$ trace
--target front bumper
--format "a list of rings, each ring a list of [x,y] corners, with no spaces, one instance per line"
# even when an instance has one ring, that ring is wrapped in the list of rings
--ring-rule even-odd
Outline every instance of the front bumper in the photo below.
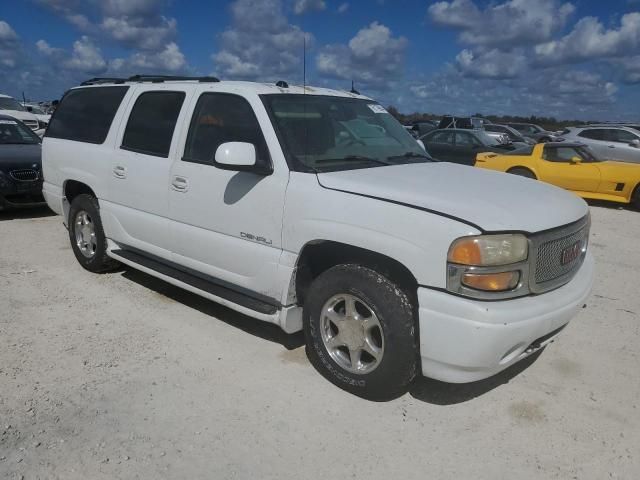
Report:
[[[493,302],[473,300],[426,288],[418,288],[421,365],[424,376],[453,383],[466,383],[490,377],[528,356],[551,341],[560,329],[574,317],[583,306],[592,288],[594,272],[593,256],[588,252],[580,269],[571,281],[563,286],[547,293],[522,298]]]
[[[42,181],[24,182],[19,182],[9,178],[8,175],[3,175],[0,179],[0,211],[4,210],[35,207],[46,205],[45,199],[42,194]]]

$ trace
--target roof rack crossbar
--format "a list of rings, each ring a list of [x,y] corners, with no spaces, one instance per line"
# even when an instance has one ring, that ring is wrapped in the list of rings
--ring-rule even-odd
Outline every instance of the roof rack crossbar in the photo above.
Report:
[[[80,84],[82,86],[93,85],[105,83],[114,83],[119,84],[123,83],[128,80],[123,78],[107,77],[95,77],[88,80],[84,81]]]
[[[168,81],[197,81],[203,83],[212,82],[212,83],[221,81],[217,78],[212,76],[181,76],[159,75],[135,75],[128,78],[127,81],[134,82],[143,82],[160,83]]]

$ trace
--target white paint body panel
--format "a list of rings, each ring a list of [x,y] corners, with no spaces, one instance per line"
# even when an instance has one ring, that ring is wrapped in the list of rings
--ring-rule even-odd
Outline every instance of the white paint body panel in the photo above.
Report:
[[[533,233],[549,229],[576,221],[586,215],[588,211],[586,203],[573,194],[547,184],[504,173],[477,169],[446,162],[425,164],[414,164],[319,174],[319,181],[323,186],[387,199],[443,213],[477,225],[486,231],[516,230]]]
[[[575,278],[567,285],[542,295],[498,302],[482,302],[458,297],[441,291],[446,287],[446,256],[453,239],[489,231],[537,232],[571,223],[588,214],[585,202],[559,189],[518,177],[446,163],[403,165],[318,174],[291,172],[259,94],[303,93],[301,86],[282,89],[271,85],[240,82],[201,83],[169,82],[161,84],[135,84],[128,90],[104,144],[97,145],[47,138],[43,142],[44,195],[52,209],[62,215],[69,214],[63,188],[69,179],[87,184],[97,195],[111,252],[123,244],[276,300],[284,307],[274,314],[260,314],[130,262],[123,262],[256,318],[277,323],[289,333],[302,328],[301,308],[295,305],[293,290],[297,260],[305,244],[325,240],[344,243],[383,254],[403,264],[418,281],[422,365],[425,374],[447,381],[470,381],[491,376],[522,357],[521,353],[500,364],[505,344],[534,340],[569,321],[588,294],[594,274],[590,254]],[[190,120],[199,95],[206,92],[235,93],[248,99],[261,126],[273,164],[273,174],[266,176],[223,170],[214,166],[182,161]],[[182,90],[186,95],[167,159],[120,150],[126,119],[136,97],[143,91]],[[367,97],[329,90],[307,88],[308,93],[359,98]],[[115,168],[122,167],[126,178],[115,178]]]

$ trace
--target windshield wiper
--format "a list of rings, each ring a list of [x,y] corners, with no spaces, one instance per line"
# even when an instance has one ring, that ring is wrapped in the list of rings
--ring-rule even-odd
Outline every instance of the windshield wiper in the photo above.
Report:
[[[349,156],[335,158],[325,159],[320,159],[315,161],[316,164],[333,163],[339,162],[344,160],[351,161],[365,161],[382,165],[386,166],[390,164],[381,160],[365,156],[355,155],[347,155]]]
[[[387,157],[387,160],[391,161],[398,160],[417,158],[425,159],[428,161],[433,162],[434,160],[433,158],[426,154],[422,154],[409,151],[401,155],[391,156]]]

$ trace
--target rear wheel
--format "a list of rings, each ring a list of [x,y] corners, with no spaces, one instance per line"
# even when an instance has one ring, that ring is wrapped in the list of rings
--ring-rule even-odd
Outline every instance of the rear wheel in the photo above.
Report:
[[[99,206],[96,198],[87,194],[81,194],[73,199],[69,213],[69,236],[72,249],[76,258],[83,268],[95,273],[109,271],[118,267],[119,263],[106,255],[107,243],[104,233],[99,212]]]
[[[359,265],[347,264],[334,267],[321,274],[311,285],[304,307],[304,327],[308,355],[311,362],[322,375],[340,388],[367,399],[381,401],[395,398],[405,393],[417,372],[418,356],[415,309],[406,292],[384,276],[374,270]]]
[[[528,178],[533,179],[537,179],[536,175],[530,170],[526,168],[521,167],[517,167],[517,168],[510,169],[507,173],[508,173]]]

